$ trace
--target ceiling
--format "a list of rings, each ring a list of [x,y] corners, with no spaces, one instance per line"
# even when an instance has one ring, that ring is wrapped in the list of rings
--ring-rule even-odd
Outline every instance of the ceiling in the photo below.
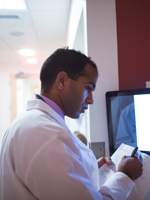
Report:
[[[69,18],[70,8],[71,4],[71,0],[25,0],[27,8],[27,10],[0,10],[0,67],[4,64],[7,65],[13,64],[18,65],[25,63],[25,57],[19,54],[19,50],[24,48],[33,49],[37,52],[34,57],[38,59],[38,63],[42,63],[52,52],[58,48],[66,46],[67,42],[67,29]]]

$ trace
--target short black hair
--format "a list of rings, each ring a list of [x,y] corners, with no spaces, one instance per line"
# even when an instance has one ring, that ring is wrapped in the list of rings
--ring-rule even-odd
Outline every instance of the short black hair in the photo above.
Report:
[[[88,57],[79,51],[77,51],[73,49],[63,48],[58,48],[54,53],[49,56],[43,64],[41,70],[40,74],[41,86],[42,91],[47,92],[49,91],[53,84],[59,72],[64,71],[67,73],[68,77],[74,80],[77,80],[80,76],[84,76],[84,68],[87,63],[91,64],[96,70],[97,72],[97,67],[95,63],[92,61],[90,57]]]

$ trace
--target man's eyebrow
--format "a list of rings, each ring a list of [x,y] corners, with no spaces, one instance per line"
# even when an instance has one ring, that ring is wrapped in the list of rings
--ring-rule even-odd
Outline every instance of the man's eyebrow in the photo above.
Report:
[[[86,82],[89,84],[93,85],[93,89],[95,89],[96,85],[92,82]]]

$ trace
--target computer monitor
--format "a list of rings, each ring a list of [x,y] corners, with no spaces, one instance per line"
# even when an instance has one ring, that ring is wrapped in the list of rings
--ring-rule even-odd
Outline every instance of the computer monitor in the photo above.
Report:
[[[106,103],[107,113],[108,131],[109,145],[110,155],[112,155],[117,148],[118,148],[121,143],[124,143],[134,147],[138,146],[139,150],[150,155],[150,100],[150,88],[146,88],[144,89],[125,90],[117,91],[108,91],[106,94]]]

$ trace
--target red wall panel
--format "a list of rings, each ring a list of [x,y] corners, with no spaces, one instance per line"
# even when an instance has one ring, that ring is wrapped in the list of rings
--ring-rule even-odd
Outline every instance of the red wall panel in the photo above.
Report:
[[[116,0],[116,6],[117,28],[118,52],[118,62],[119,84],[119,90],[132,89],[145,88],[145,82],[150,80],[150,0]]]

